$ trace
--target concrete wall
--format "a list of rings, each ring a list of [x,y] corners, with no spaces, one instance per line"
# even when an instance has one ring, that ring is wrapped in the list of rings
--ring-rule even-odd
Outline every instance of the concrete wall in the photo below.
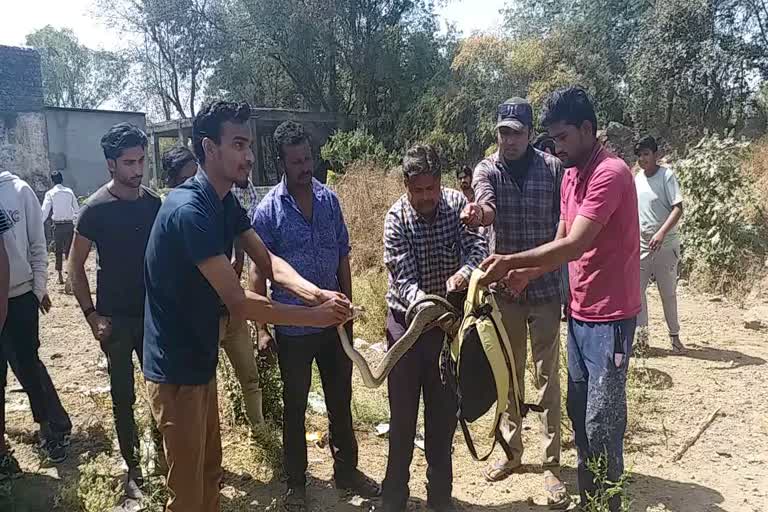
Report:
[[[88,196],[110,179],[103,153],[100,146],[100,140],[110,127],[121,122],[128,122],[146,130],[145,114],[141,113],[71,109],[45,107],[45,116],[47,121],[48,153],[52,170],[61,170],[64,177],[64,184],[72,189],[79,196]],[[147,171],[144,177],[149,177]]]
[[[0,171],[8,171],[18,175],[30,183],[41,199],[46,189],[50,186],[47,144],[46,120],[43,111],[43,96],[39,54],[34,50],[14,47],[0,46]]]

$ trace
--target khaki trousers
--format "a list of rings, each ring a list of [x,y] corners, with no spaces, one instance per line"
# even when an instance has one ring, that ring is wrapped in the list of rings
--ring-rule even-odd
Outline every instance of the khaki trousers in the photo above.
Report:
[[[679,335],[680,330],[676,292],[677,288],[678,266],[680,255],[680,245],[676,243],[669,247],[664,247],[654,252],[642,252],[640,261],[641,277],[642,309],[637,322],[638,327],[648,326],[647,289],[651,276],[655,278],[662,303],[665,318],[670,336]]]
[[[220,325],[220,345],[225,352],[234,370],[235,375],[241,386],[247,416],[252,428],[264,424],[264,420],[262,408],[262,392],[260,388],[258,368],[254,353],[254,346],[247,321],[237,322],[229,322],[227,318],[223,318]]]
[[[560,463],[561,411],[560,378],[559,372],[560,358],[560,342],[559,335],[561,312],[560,300],[538,305],[520,304],[498,295],[497,300],[514,355],[519,388],[525,397],[525,376],[529,330],[531,341],[531,351],[535,368],[534,385],[538,392],[536,403],[545,410],[540,414],[544,469],[558,475]],[[514,389],[511,385],[507,411],[501,417],[500,426],[501,432],[514,457],[513,463],[519,464],[523,455],[522,432],[522,421],[518,414],[514,405]]]
[[[184,385],[162,384],[146,381],[152,414],[163,437],[164,450],[169,468],[167,478],[167,485],[170,496],[165,508],[166,512],[218,512],[220,508],[220,486],[223,475],[216,381],[215,377],[206,385]]]

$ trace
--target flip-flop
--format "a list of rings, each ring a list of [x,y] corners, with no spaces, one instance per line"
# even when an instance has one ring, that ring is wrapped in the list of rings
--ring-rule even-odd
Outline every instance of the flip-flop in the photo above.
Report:
[[[547,485],[545,482],[545,490],[547,497],[547,504],[550,510],[563,510],[567,509],[571,502],[571,499],[564,484],[559,480],[555,485]]]
[[[488,482],[496,482],[504,480],[510,476],[521,467],[521,464],[516,464],[509,462],[497,461],[485,469],[483,473],[485,478]]]

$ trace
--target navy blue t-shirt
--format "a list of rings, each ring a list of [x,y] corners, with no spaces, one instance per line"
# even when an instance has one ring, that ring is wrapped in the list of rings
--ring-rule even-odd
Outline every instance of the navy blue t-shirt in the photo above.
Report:
[[[205,385],[215,376],[219,342],[219,321],[222,311],[222,304],[218,295],[196,266],[200,263],[219,254],[231,257],[234,238],[251,228],[246,213],[230,192],[221,201],[203,170],[199,170],[196,176],[172,191],[163,202],[149,238],[145,258],[145,280],[146,290],[144,336],[143,369],[145,377],[152,382],[180,385]]]

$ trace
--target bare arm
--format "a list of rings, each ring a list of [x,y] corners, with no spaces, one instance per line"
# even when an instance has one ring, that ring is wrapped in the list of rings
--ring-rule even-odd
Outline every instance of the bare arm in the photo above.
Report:
[[[649,243],[650,249],[655,251],[662,246],[664,239],[671,229],[675,227],[681,218],[683,213],[683,208],[682,203],[675,204],[666,220],[659,230],[654,235]]]
[[[94,307],[91,295],[91,291],[85,270],[85,263],[88,257],[91,247],[92,242],[88,239],[76,232],[73,241],[68,260],[69,270],[69,275],[72,281],[73,292],[82,310],[86,311]]]
[[[251,273],[256,272],[260,281],[264,282],[264,290],[266,289],[265,280],[270,279],[309,305],[316,305],[323,301],[326,297],[318,287],[305,279],[283,259],[269,252],[255,231],[249,230],[240,235],[239,239],[245,251],[254,263]]]
[[[268,323],[278,325],[291,325],[321,327],[328,327],[342,323],[349,317],[349,304],[338,299],[328,301],[319,306],[310,307],[286,305],[275,302],[264,296],[250,291],[244,291],[240,285],[234,270],[225,256],[219,255],[203,261],[197,267],[215,290],[226,306],[232,317],[245,319],[260,323]]]
[[[527,251],[509,255],[494,255],[485,260],[480,267],[487,272],[480,283],[485,285],[495,282],[502,278],[510,271],[514,269],[538,267],[543,270],[554,269],[566,262],[578,259],[591,245],[603,226],[578,214],[569,233],[564,237]]]
[[[341,292],[348,298],[351,303],[352,299],[352,280],[349,256],[343,256],[339,262],[339,268],[337,274],[337,276]]]

